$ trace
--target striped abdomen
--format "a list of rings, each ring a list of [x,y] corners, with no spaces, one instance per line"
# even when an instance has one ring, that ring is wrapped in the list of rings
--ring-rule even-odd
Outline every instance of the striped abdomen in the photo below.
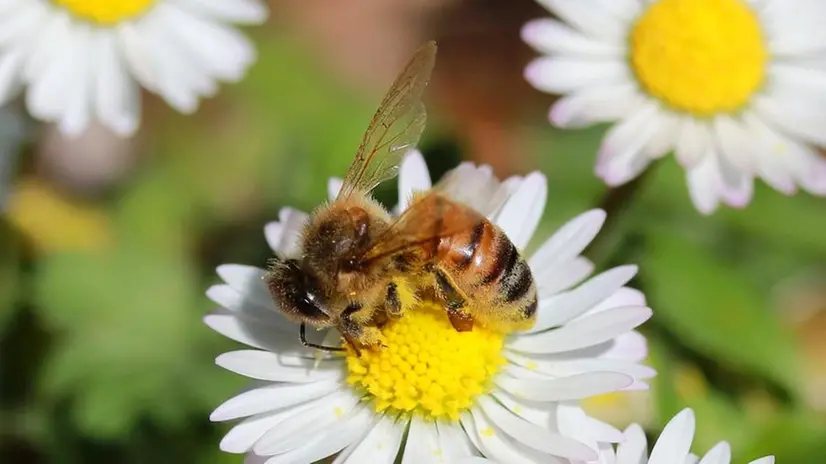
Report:
[[[506,331],[525,329],[533,325],[537,304],[537,289],[529,266],[503,231],[480,215],[479,220],[473,227],[463,232],[442,238],[432,262],[436,273],[436,285],[442,287],[449,283],[467,300],[463,310],[473,316],[474,322],[496,329]]]

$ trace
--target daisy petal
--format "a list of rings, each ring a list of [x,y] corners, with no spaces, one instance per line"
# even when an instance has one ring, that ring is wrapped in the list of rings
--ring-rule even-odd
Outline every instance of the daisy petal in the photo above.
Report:
[[[677,159],[684,168],[688,169],[693,167],[699,163],[707,154],[712,144],[712,133],[710,128],[707,123],[696,120],[695,118],[686,116],[682,120],[678,134],[675,151]]]
[[[216,358],[216,364],[230,371],[255,379],[271,381],[295,383],[305,383],[341,377],[341,363],[337,360],[325,360],[317,361],[300,357],[255,350],[241,350],[222,354]],[[314,365],[320,363],[320,368]]]
[[[594,239],[604,223],[606,216],[604,211],[596,209],[582,214],[565,224],[528,259],[531,267],[537,274],[541,274],[543,270],[557,266],[561,263],[565,263],[573,259],[583,251],[588,244]]]
[[[301,441],[301,446],[275,456],[266,461],[266,464],[299,464],[316,462],[335,454],[351,444],[361,436],[370,424],[370,413],[366,408],[361,408],[352,415],[346,419],[340,421],[320,434],[316,434]]]
[[[514,194],[510,197],[497,217],[497,223],[518,249],[523,250],[527,245],[535,230],[544,211],[547,194],[547,180],[543,174],[535,172],[527,176]]]
[[[585,127],[596,123],[612,121],[623,118],[627,115],[636,111],[643,106],[646,100],[633,83],[629,82],[598,85],[575,91],[557,100],[550,111],[549,118],[551,122],[558,127],[570,129]]]
[[[289,409],[271,413],[252,416],[245,419],[234,426],[224,437],[220,443],[220,449],[225,452],[238,454],[249,452],[257,441],[268,431],[286,419],[291,417],[301,412],[299,409]]]
[[[462,424],[469,433],[474,433],[484,455],[491,458],[496,462],[519,464],[529,464],[539,462],[554,464],[563,464],[562,460],[552,456],[546,455],[526,447],[520,446],[503,433],[480,411],[476,410],[462,415]]]
[[[579,56],[608,57],[615,57],[625,52],[625,47],[620,43],[604,42],[584,35],[561,22],[550,18],[544,18],[531,21],[524,25],[521,31],[522,38],[529,45],[541,53],[546,54],[557,54]]]
[[[496,385],[514,396],[533,401],[559,401],[580,399],[621,390],[632,384],[633,379],[625,374],[613,372],[593,372],[562,378],[549,379],[543,378],[517,378],[509,376],[501,376],[495,380]]]
[[[300,233],[308,217],[307,214],[292,208],[283,208],[279,213],[279,222],[268,223],[265,227],[265,235],[268,244],[273,251],[283,258],[293,257],[299,255],[300,239]]]
[[[348,391],[342,391],[320,399],[314,407],[306,410],[299,416],[294,417],[280,426],[270,430],[254,445],[253,449],[256,454],[264,456],[285,453],[300,448],[309,440],[320,435],[326,435],[327,430],[333,429],[342,424],[346,424],[353,415],[367,410],[358,406],[358,398]],[[349,442],[343,445],[339,450],[346,446]]]
[[[637,176],[647,167],[651,160],[643,151],[658,131],[663,120],[656,104],[652,102],[642,106],[615,125],[608,131],[599,150],[595,173],[610,186],[616,186],[624,184]]]
[[[695,423],[693,411],[689,409],[685,409],[672,418],[665,427],[651,452],[649,460],[649,464],[672,464],[684,461],[688,455],[694,434]]]
[[[392,418],[386,415],[381,417],[375,425],[365,437],[357,443],[353,443],[354,449],[350,452],[341,453],[347,457],[343,460],[336,459],[333,464],[360,464],[368,462],[379,464],[390,464],[394,463],[401,444],[403,434],[405,429],[401,424],[396,424]]]
[[[436,424],[439,436],[440,447],[447,463],[478,455],[478,451],[470,440],[467,433],[462,429],[460,425],[447,422],[437,422]]]
[[[647,459],[647,443],[645,434],[641,427],[637,424],[633,424],[624,431],[625,440],[618,445],[616,456],[616,464],[639,464]]]
[[[699,464],[729,464],[731,460],[731,448],[727,442],[720,442],[711,449],[699,462]]]
[[[531,62],[525,70],[525,77],[529,83],[539,90],[550,93],[562,94],[574,91],[587,89],[602,85],[606,86],[627,84],[633,81],[628,73],[628,68],[623,60],[592,60],[563,57],[559,57],[541,57]]]
[[[626,34],[626,26],[617,17],[612,15],[608,9],[596,8],[576,0],[538,0],[538,2],[550,11],[587,34],[614,43],[621,43],[621,38]]]
[[[406,155],[400,166],[398,193],[398,199],[399,203],[398,210],[400,212],[404,211],[407,207],[413,193],[419,191],[424,191],[430,189],[432,185],[429,173],[423,155],[417,150],[413,150]]]
[[[330,178],[328,182],[328,198],[331,202],[337,197],[340,190],[343,184],[343,179],[337,178]]]
[[[537,426],[515,415],[488,397],[479,397],[478,403],[481,407],[483,412],[500,428],[512,438],[531,448],[553,455],[571,459],[589,461],[597,458],[596,453],[585,445],[575,440],[552,433],[545,428]]]
[[[203,13],[216,19],[227,22],[251,24],[261,24],[267,17],[267,9],[265,5],[258,0],[174,0],[174,2],[189,10],[199,13]]]
[[[425,423],[419,416],[414,416],[411,420],[406,444],[402,460],[402,464],[435,463],[443,462],[442,452],[436,427],[434,423]]]
[[[559,328],[539,333],[517,335],[508,345],[508,349],[530,353],[553,353],[569,351],[598,344],[611,339],[640,325],[653,315],[651,309],[646,307],[621,307],[586,316],[571,322]]]
[[[311,400],[324,397],[338,389],[341,385],[337,379],[331,379],[311,383],[291,384],[276,384],[251,390],[240,394],[228,400],[219,406],[210,416],[211,421],[224,421],[249,416],[299,404]]]

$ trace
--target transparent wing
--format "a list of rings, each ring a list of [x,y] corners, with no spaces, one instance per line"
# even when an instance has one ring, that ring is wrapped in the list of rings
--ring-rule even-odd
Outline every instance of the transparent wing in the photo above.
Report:
[[[416,145],[426,125],[426,112],[421,100],[435,63],[436,45],[432,41],[419,48],[410,61],[392,85],[369,124],[354,160],[345,176],[342,187],[337,198],[345,198],[355,190],[370,191],[381,182],[396,177],[401,160],[407,151]]]
[[[431,191],[415,198],[409,208],[393,223],[389,229],[376,239],[360,260],[365,263],[393,255],[413,247],[430,246],[437,247],[440,239],[473,229],[484,217],[474,210],[460,203],[451,200],[435,191]]]

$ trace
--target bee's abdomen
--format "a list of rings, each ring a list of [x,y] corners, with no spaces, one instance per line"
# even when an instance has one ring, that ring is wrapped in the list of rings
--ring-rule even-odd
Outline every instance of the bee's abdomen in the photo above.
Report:
[[[455,235],[442,243],[437,257],[438,265],[450,274],[463,292],[478,305],[484,305],[488,311],[498,312],[500,317],[515,323],[532,319],[537,307],[537,292],[530,267],[504,232],[485,219],[480,219],[476,226],[462,234]]]

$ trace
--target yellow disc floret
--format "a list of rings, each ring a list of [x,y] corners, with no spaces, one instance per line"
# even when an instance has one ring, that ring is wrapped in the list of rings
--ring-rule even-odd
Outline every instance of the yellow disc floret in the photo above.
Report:
[[[700,117],[736,111],[745,105],[764,82],[768,55],[765,42],[757,16],[742,0],[659,0],[648,8],[631,31],[630,58],[633,70],[645,91],[674,108]]]
[[[118,23],[124,20],[130,19],[138,16],[145,12],[154,4],[156,0],[53,0],[57,5],[61,6],[77,17],[100,25],[110,26]]]
[[[505,361],[502,355],[503,336],[480,328],[458,333],[451,325],[442,308],[434,304],[426,303],[406,312],[400,319],[390,322],[382,328],[386,347],[362,350],[359,357],[349,347],[346,356],[349,384],[365,394],[365,398],[372,401],[376,410],[406,414],[420,414],[426,418],[458,420],[460,412],[470,408],[476,396],[485,392],[491,387],[491,379]]]

